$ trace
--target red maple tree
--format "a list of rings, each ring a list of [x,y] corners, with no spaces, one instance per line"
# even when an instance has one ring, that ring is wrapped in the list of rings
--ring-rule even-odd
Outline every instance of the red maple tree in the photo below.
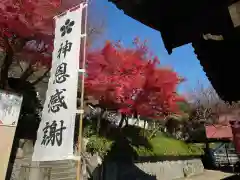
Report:
[[[6,53],[1,70],[0,88],[4,89],[6,88],[10,66],[14,63],[15,60],[20,61],[28,61],[29,65],[25,71],[22,74],[20,78],[21,81],[25,81],[38,68],[43,65],[49,67],[51,60],[51,55],[53,32],[53,23],[52,19],[54,15],[58,12],[60,5],[58,0],[48,1],[45,0],[41,1],[34,1],[24,0],[20,1],[12,0],[4,0],[0,2],[0,10],[1,14],[0,21],[0,30],[1,50]]]
[[[10,67],[15,61],[26,61],[28,65],[27,69],[23,72],[20,78],[21,81],[25,81],[35,72],[40,69],[45,71],[42,76],[37,79],[33,84],[37,83],[49,72],[51,64],[51,54],[53,49],[54,25],[53,17],[58,14],[69,8],[74,6],[83,1],[83,0],[12,0],[0,0],[0,10],[1,14],[0,19],[0,47],[1,51],[6,53],[1,70],[0,88],[5,89],[7,84],[8,75]]]
[[[154,118],[161,117],[178,112],[178,107],[177,102],[183,99],[176,92],[176,87],[182,80],[177,74],[170,69],[158,67],[159,62],[157,58],[150,55],[147,47],[145,43],[140,43],[138,40],[134,42],[136,48],[127,48],[108,42],[102,50],[89,53],[87,60],[86,93],[94,97],[99,100],[101,105],[104,107],[117,110],[123,114],[137,114],[146,117],[150,117]]]
[[[27,38],[31,37],[35,39],[37,37],[46,38],[47,41],[49,36],[53,36],[53,28],[54,26],[53,21],[53,17],[58,14],[67,9],[74,6],[83,1],[84,0],[50,0],[52,1],[46,0],[2,0],[0,3],[0,10],[1,14],[0,21],[0,26],[2,30],[6,28],[9,32],[7,33],[13,33],[16,35]]]

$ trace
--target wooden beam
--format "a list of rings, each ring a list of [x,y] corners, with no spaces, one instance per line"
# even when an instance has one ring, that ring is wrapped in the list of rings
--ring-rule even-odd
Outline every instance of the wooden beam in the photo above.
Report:
[[[229,11],[234,27],[236,27],[240,26],[240,1],[239,1],[235,3],[234,3],[228,7]]]

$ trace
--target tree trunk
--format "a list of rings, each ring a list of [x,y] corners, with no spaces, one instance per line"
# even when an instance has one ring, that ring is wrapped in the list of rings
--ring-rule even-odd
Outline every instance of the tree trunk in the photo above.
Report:
[[[146,127],[146,120],[144,120],[144,130]]]
[[[158,132],[160,128],[158,126],[157,128],[155,127],[149,137],[149,139],[152,139],[154,135]]]
[[[204,152],[203,161],[204,167],[209,168],[211,168],[212,164],[210,149],[208,139],[205,139],[205,145]]]
[[[100,134],[101,122],[102,117],[103,113],[103,109],[102,111],[99,107],[98,111],[97,124],[97,130],[96,128],[97,132],[98,136]]]
[[[128,117],[125,117],[125,126],[128,126]]]
[[[4,89],[7,83],[8,76],[8,72],[10,67],[13,62],[13,51],[10,45],[9,44],[8,40],[6,38],[5,43],[7,51],[6,52],[6,56],[5,56],[3,64],[1,68],[0,84],[0,88],[3,89]]]
[[[119,128],[122,128],[124,121],[126,117],[126,116],[127,115],[123,114],[122,113],[121,118],[119,125]]]
[[[146,124],[146,120],[144,120],[143,135],[144,137],[145,135]]]

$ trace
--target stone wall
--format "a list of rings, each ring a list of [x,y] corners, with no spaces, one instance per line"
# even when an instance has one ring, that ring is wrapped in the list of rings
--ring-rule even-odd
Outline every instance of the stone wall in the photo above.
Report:
[[[130,164],[104,162],[102,167],[97,165],[102,163],[97,161],[97,156],[94,156],[87,158],[86,167],[87,172],[84,171],[86,175],[89,173],[94,175],[94,180],[148,180],[172,180],[180,178],[187,177],[194,175],[201,174],[204,169],[203,165],[200,159],[192,159],[175,161],[173,160],[170,161],[164,160],[156,162],[150,162]],[[31,160],[33,149],[33,145],[31,141],[26,141],[23,146],[23,149],[17,153],[17,159],[15,160],[14,167],[12,175],[12,180],[32,180],[34,176],[34,180],[59,180],[60,177],[63,180],[72,180],[76,179],[76,170],[74,162],[64,161],[59,161],[52,163],[46,163],[34,164]]]
[[[202,162],[200,159],[192,159],[192,160],[170,161],[153,162],[139,163],[134,164],[136,165],[117,164],[113,163],[109,163],[106,167],[105,176],[105,180],[113,180],[118,179],[122,180],[131,179],[145,180],[149,179],[162,180],[172,180],[180,178],[187,177],[200,174],[203,173],[204,169]]]
[[[33,142],[31,141],[25,140],[21,140],[20,143],[20,147],[23,147],[18,149],[17,155],[13,165],[13,169],[11,175],[11,180],[60,180],[58,179],[65,180],[76,180],[76,161],[67,160],[50,162],[35,162],[31,161],[33,152]],[[89,174],[87,173],[92,173],[96,168],[100,162],[97,155],[91,156],[89,154],[85,153],[84,154],[83,169],[82,174],[85,176],[80,180],[86,180]],[[84,141],[83,145],[84,145],[83,149],[84,151],[87,141],[85,138]]]

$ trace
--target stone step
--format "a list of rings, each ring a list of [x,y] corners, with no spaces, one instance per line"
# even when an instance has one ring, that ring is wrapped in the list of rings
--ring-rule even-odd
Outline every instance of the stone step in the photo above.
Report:
[[[64,167],[66,168],[62,167],[60,168],[56,167],[52,167],[54,168],[51,168],[51,172],[60,172],[67,171],[71,172],[75,170],[77,169],[74,167]]]
[[[53,170],[57,169],[63,171],[61,170],[67,169],[71,169],[76,168],[76,166],[68,165],[63,165],[57,166],[59,165],[50,166],[44,165],[40,165],[41,168],[51,168]]]
[[[70,173],[75,173],[76,171],[76,169],[74,168],[70,168],[72,169],[62,169],[56,170],[58,169],[52,169],[51,174],[57,174]]]
[[[74,167],[49,167],[51,168],[51,172],[58,172],[67,171],[71,171],[77,169]]]
[[[39,164],[41,165],[39,166],[44,167],[51,167],[51,180],[75,180],[76,178],[76,162],[74,161],[64,160],[66,161],[45,162]]]
[[[70,172],[65,172],[51,173],[51,178],[58,179],[63,178],[66,177],[64,178],[71,177],[76,177],[76,171],[71,171],[73,172],[68,171]]]
[[[41,164],[51,165],[55,165],[58,164],[56,165],[63,164],[74,164],[77,162],[70,160],[64,160],[62,161],[53,161],[45,162],[41,162]]]
[[[71,176],[58,178],[51,177],[50,180],[76,180],[76,174],[75,176]]]
[[[75,164],[70,162],[66,163],[59,163],[55,162],[57,163],[40,163],[40,166],[43,167],[53,167],[51,168],[58,167],[56,168],[63,167],[75,167],[76,165]]]

